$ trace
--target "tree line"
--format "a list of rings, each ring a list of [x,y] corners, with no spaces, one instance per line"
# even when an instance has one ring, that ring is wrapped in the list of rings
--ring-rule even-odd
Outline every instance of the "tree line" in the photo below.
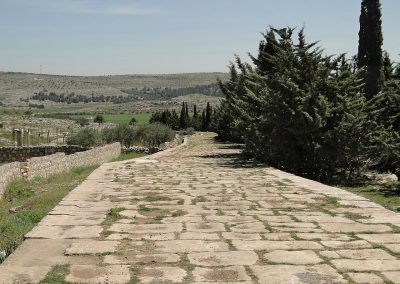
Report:
[[[192,109],[193,110],[189,111],[189,107],[187,103],[183,101],[179,116],[177,110],[168,110],[158,111],[153,113],[150,119],[150,123],[156,123],[156,122],[164,124],[175,130],[185,130],[189,128],[192,128],[197,131],[207,131],[212,130],[213,116],[214,118],[212,106],[208,102],[206,108],[201,111],[198,110],[196,104],[194,104]]]
[[[109,95],[94,95],[96,94],[87,95],[75,94],[74,92],[68,93],[61,93],[42,91],[34,93],[35,94],[28,99],[42,101],[50,101],[58,103],[74,104],[76,103],[107,102],[117,104],[127,103],[142,100],[170,100],[173,98],[193,94],[202,94],[208,96],[223,96],[217,83],[206,85],[200,85],[192,87],[174,89],[166,87],[167,88],[133,88],[129,90],[121,90],[128,95],[113,96]]]
[[[214,126],[220,140],[240,141],[244,143],[244,152],[247,156],[267,163],[272,166],[307,177],[327,181],[347,181],[359,178],[366,170],[389,171],[400,175],[400,66],[393,63],[387,53],[382,51],[381,11],[379,0],[363,0],[360,19],[359,52],[353,59],[348,59],[345,54],[334,56],[324,55],[324,51],[314,42],[308,42],[305,37],[304,29],[298,30],[288,27],[280,29],[270,27],[263,36],[256,56],[250,55],[252,64],[244,62],[238,57],[230,67],[230,81],[218,83],[225,97],[215,114]]]

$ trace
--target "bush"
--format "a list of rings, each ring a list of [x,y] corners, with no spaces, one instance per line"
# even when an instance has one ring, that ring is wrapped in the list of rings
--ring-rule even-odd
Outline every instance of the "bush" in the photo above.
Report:
[[[98,124],[104,123],[104,117],[101,115],[97,115],[94,120],[95,123],[100,123]]]
[[[79,145],[85,147],[92,147],[97,145],[99,140],[99,139],[98,135],[94,129],[88,128],[83,128],[76,133],[72,135],[67,137],[67,139],[66,143],[69,145]]]
[[[160,123],[155,123],[151,124],[139,127],[137,131],[137,137],[141,142],[145,144],[149,147],[158,147],[163,143],[170,141],[175,137],[175,133],[172,129],[165,125]]]
[[[138,122],[136,118],[134,117],[132,117],[129,123],[129,125],[133,126],[137,124]]]
[[[80,117],[72,119],[81,126],[84,127],[89,125],[89,120],[87,118],[83,117]]]
[[[121,124],[114,128],[108,128],[104,129],[101,133],[101,137],[103,141],[103,142],[108,143],[119,142],[126,147],[129,147],[135,142],[136,132],[134,127],[127,125]]]

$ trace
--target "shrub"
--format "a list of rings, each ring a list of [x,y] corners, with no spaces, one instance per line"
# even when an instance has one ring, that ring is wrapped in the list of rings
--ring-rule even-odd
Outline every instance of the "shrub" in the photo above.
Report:
[[[143,143],[150,147],[158,147],[163,143],[170,141],[175,137],[175,133],[172,129],[167,126],[163,124],[158,123],[155,123],[151,124],[139,127],[137,133],[137,138]]]
[[[75,119],[72,119],[81,126],[84,127],[84,126],[88,126],[89,124],[89,120],[87,118],[83,117],[79,117]]]
[[[137,124],[137,119],[134,117],[132,117],[129,123],[129,125],[133,126]]]
[[[127,125],[121,124],[114,128],[108,128],[104,129],[101,133],[101,137],[104,143],[105,142],[106,143],[119,142],[126,147],[130,147],[133,143],[135,140],[136,132],[134,127]]]
[[[67,137],[67,139],[66,143],[69,145],[79,145],[85,147],[92,147],[98,144],[98,135],[94,129],[88,128],[83,128],[76,133],[71,135]]]
[[[95,123],[100,123],[98,124],[104,123],[104,117],[101,115],[97,115],[94,120]]]

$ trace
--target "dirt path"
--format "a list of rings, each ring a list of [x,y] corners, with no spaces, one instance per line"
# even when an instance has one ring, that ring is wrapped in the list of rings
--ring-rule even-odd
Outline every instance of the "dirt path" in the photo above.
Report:
[[[217,283],[385,283],[400,283],[400,215],[385,209],[359,196],[266,167],[242,164],[236,161],[238,150],[232,145],[214,143],[211,134],[193,136],[186,146],[142,159],[104,164],[70,194],[27,235],[27,239],[0,267],[0,283],[36,283],[51,275],[53,280],[64,275],[66,281],[74,283]]]

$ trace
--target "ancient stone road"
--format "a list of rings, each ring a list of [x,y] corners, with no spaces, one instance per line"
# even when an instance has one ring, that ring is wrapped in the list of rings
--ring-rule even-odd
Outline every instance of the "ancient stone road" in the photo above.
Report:
[[[241,164],[234,158],[239,151],[231,145],[214,143],[210,133],[191,137],[188,144],[177,149],[136,160],[104,164],[70,194],[26,236],[27,240],[0,267],[0,283],[37,283],[50,273],[63,272],[67,282],[77,283],[269,283],[400,283],[400,215],[385,209],[363,198],[339,189],[327,186],[266,167]]]

